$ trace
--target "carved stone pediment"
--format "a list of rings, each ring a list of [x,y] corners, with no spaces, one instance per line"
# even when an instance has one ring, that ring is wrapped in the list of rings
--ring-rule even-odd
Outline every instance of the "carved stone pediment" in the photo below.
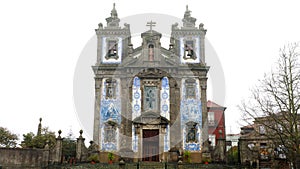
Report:
[[[169,120],[164,117],[163,117],[157,112],[152,111],[148,111],[143,113],[138,117],[133,120],[134,125],[135,124],[146,125],[150,124],[153,125],[167,125],[169,122]]]
[[[171,52],[166,49],[161,47],[162,48],[159,48],[155,49],[154,60],[149,61],[148,51],[142,48],[139,48],[132,53],[131,56],[132,57],[125,57],[123,61],[122,62],[121,66],[126,67],[172,67],[177,66],[180,64],[179,61],[179,56],[176,56]]]

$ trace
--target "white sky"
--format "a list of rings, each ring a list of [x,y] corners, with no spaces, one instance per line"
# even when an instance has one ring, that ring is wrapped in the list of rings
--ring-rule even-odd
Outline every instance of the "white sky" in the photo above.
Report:
[[[99,22],[105,24],[105,18],[109,17],[113,2],[115,3],[120,18],[137,14],[150,13],[167,14],[175,17],[182,18],[187,4],[192,12],[192,16],[197,18],[197,26],[202,21],[208,31],[206,37],[215,49],[224,71],[226,84],[226,98],[224,106],[227,107],[226,114],[227,132],[239,133],[238,123],[240,113],[236,106],[240,103],[242,99],[247,99],[250,95],[249,89],[256,84],[258,79],[263,77],[264,73],[270,71],[272,65],[276,62],[279,49],[289,42],[300,41],[300,32],[299,11],[300,1],[287,0],[283,1],[259,0],[244,1],[236,0],[212,0],[208,1],[194,0],[179,1],[163,0],[142,1],[138,0],[130,1],[96,1],[53,0],[49,1],[31,0],[0,1],[0,76],[1,80],[0,87],[0,126],[6,127],[13,132],[19,134],[22,140],[22,134],[32,131],[36,133],[39,117],[43,117],[43,125],[48,126],[54,131],[61,129],[66,135],[71,127],[77,138],[78,132],[82,127],[78,122],[73,99],[73,78],[76,64],[82,50],[89,40],[95,35],[95,30]],[[213,69],[214,65],[209,65]]]

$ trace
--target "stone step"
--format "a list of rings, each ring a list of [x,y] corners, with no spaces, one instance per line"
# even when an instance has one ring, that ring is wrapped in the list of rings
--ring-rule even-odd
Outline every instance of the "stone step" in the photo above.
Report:
[[[165,163],[155,162],[144,162],[140,163],[140,169],[165,169]]]

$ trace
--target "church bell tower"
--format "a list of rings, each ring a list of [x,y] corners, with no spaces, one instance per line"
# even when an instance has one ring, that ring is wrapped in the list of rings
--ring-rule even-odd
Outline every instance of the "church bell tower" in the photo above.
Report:
[[[98,23],[98,29],[96,29],[97,41],[97,61],[93,69],[95,76],[95,96],[94,119],[94,125],[93,140],[98,145],[100,150],[111,151],[117,151],[119,146],[119,135],[120,131],[119,128],[121,124],[121,107],[122,103],[121,94],[121,81],[119,77],[114,75],[115,71],[127,54],[128,48],[131,44],[130,25],[125,23],[123,28],[120,25],[120,20],[114,3],[111,12],[111,16],[106,19],[107,25],[105,28],[102,23]]]

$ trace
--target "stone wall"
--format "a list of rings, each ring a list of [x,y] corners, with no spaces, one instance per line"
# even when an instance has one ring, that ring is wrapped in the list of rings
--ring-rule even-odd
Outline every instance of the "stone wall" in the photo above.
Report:
[[[0,165],[2,165],[2,169],[14,169],[18,168],[27,169],[27,168],[34,169],[38,169],[48,165],[49,157],[49,150],[39,149],[22,149],[16,148],[18,149],[8,148],[0,148]]]
[[[50,149],[47,144],[44,149],[38,149],[32,148],[34,149],[24,148],[0,148],[0,169],[7,169],[39,169],[54,165],[58,165],[62,164],[63,160],[62,155],[62,143],[63,139],[60,135],[62,131],[59,131],[59,135],[56,139],[56,143],[54,147]],[[82,136],[83,131],[81,129],[79,138],[77,138],[76,153],[76,162],[78,163],[87,161],[88,156],[99,152],[95,152],[95,146],[92,141],[88,151],[84,143],[84,139]]]
[[[142,162],[138,163],[126,163],[122,164],[118,163],[109,164],[105,163],[87,164],[82,164],[73,166],[67,165],[61,166],[49,167],[49,169],[97,169],[101,168],[102,169],[154,169],[152,168],[159,169],[189,169],[193,168],[202,169],[242,169],[242,167],[240,166],[230,166],[218,164],[212,164],[194,163],[185,164],[169,163],[161,163]]]

